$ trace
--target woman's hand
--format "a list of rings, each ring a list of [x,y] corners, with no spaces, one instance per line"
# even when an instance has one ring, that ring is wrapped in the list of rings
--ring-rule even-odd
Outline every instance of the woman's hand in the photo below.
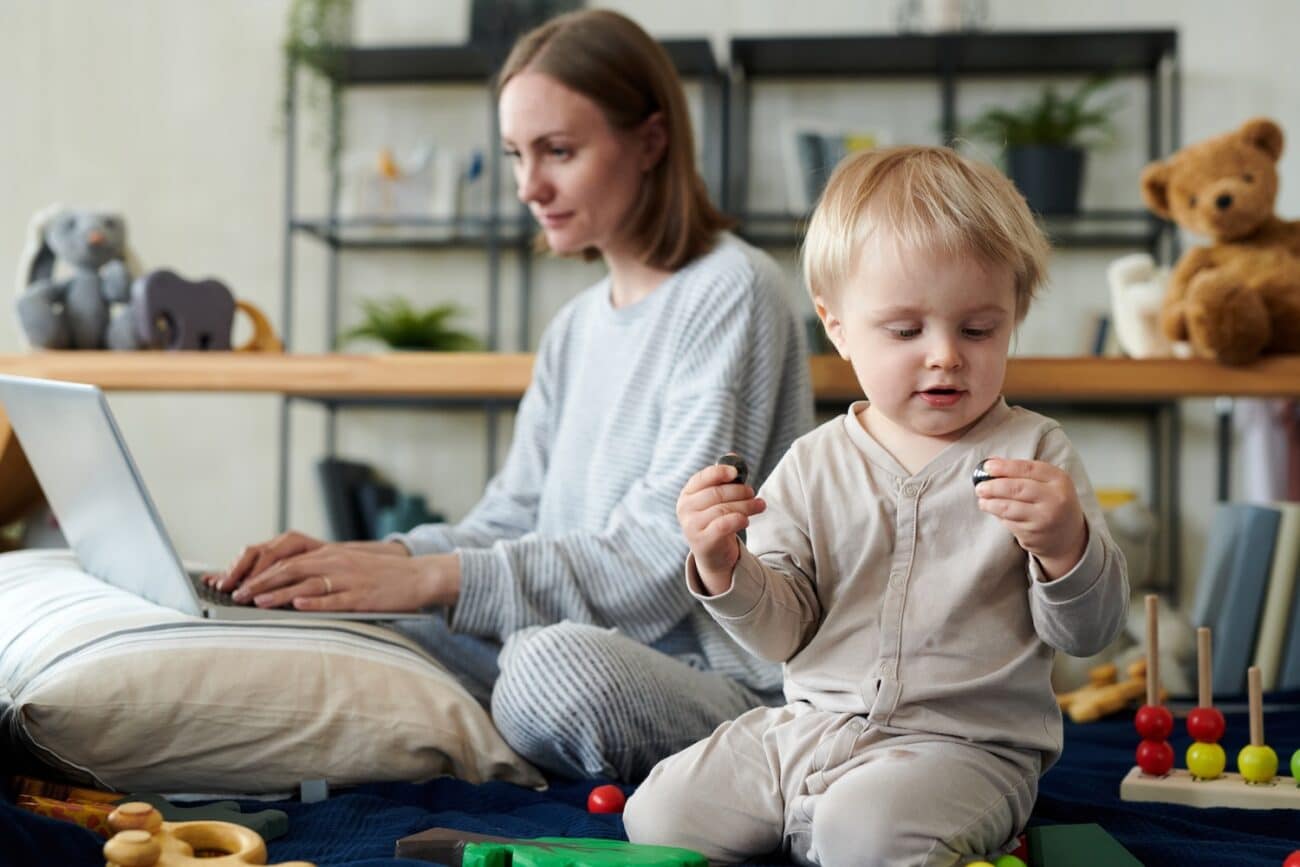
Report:
[[[349,544],[325,544],[304,553],[282,560],[243,582],[234,595],[236,602],[249,602],[263,608],[291,607],[309,611],[416,611],[435,605],[453,605],[459,596],[460,567],[458,554],[440,554],[421,557],[395,556],[389,552]]]
[[[1022,548],[1037,558],[1049,579],[1059,578],[1071,571],[1083,556],[1088,540],[1087,526],[1072,478],[1063,470],[1047,462],[1022,460],[988,459],[983,468],[995,477],[976,485],[980,509],[997,517],[1013,534]]]
[[[320,548],[328,543],[296,531],[288,531],[268,541],[245,547],[230,567],[224,572],[211,573],[203,576],[204,582],[222,592],[233,592],[246,580],[260,574],[277,563],[290,557]]]
[[[737,534],[749,525],[749,517],[763,511],[766,506],[749,485],[733,483],[738,470],[732,465],[716,464],[699,471],[687,481],[677,501],[677,517],[695,559],[695,564],[705,589],[712,595],[724,593],[731,587],[733,570],[740,557],[740,544]]]

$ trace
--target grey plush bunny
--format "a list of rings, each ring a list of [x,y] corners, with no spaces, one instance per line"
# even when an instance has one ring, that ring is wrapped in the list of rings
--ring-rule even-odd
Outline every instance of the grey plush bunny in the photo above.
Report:
[[[124,220],[114,213],[54,207],[39,213],[33,221],[19,277],[18,318],[32,346],[47,349],[136,349],[139,343],[129,309],[131,282]],[[72,275],[56,279],[55,266],[61,262]]]

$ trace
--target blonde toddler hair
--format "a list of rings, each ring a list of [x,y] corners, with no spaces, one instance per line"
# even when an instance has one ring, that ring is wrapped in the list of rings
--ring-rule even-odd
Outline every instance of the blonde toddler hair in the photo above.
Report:
[[[1020,193],[1006,176],[991,166],[962,156],[950,148],[930,146],[902,146],[861,151],[844,158],[833,172],[811,218],[803,247],[803,271],[810,295],[832,305],[851,276],[868,241],[890,240],[905,251],[923,254],[973,255],[989,266],[1009,265],[1015,277],[1016,322],[1022,321],[1045,278],[1050,246]]]

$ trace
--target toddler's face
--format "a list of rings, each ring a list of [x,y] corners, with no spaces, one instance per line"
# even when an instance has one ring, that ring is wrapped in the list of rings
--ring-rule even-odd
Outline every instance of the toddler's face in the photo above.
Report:
[[[829,306],[818,297],[816,307],[839,354],[850,362],[870,404],[869,413],[877,413],[905,434],[950,441],[959,438],[1000,397],[1010,340],[1015,326],[1014,272],[1007,266],[988,267],[972,257],[926,256],[899,250],[894,243],[868,244],[850,278]]]

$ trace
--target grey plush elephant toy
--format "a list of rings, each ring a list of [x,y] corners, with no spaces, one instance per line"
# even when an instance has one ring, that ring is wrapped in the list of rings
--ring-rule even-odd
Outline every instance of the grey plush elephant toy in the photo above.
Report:
[[[140,345],[130,308],[133,258],[127,246],[125,223],[118,214],[53,206],[35,215],[30,226],[27,246],[19,269],[17,309],[19,322],[31,346],[44,349],[136,349]]]

